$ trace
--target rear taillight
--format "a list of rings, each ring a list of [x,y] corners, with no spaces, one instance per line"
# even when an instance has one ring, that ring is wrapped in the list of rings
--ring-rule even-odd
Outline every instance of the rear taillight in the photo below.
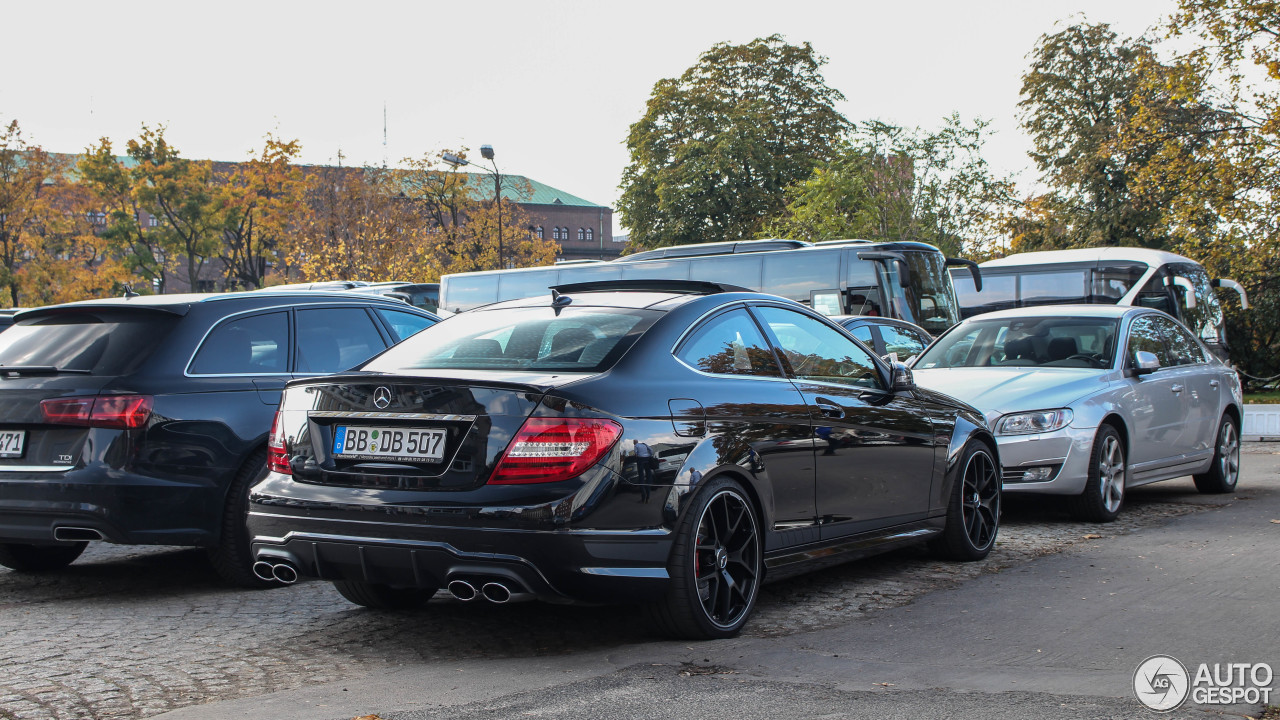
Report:
[[[557,482],[578,476],[600,460],[621,435],[622,427],[612,420],[584,418],[529,418],[522,426],[487,482],[491,484],[517,484]]]
[[[268,470],[292,476],[292,470],[289,462],[287,442],[284,432],[282,413],[277,410],[268,443]]]
[[[41,401],[40,406],[45,422],[53,424],[75,425],[91,427],[123,429],[135,429],[144,427],[150,418],[153,406],[153,397],[140,395],[114,395],[110,396],[50,399]]]

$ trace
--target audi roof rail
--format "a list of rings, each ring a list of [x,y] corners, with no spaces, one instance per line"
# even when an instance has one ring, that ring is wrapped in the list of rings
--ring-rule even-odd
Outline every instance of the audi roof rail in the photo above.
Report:
[[[701,294],[705,295],[729,292],[755,292],[748,288],[725,283],[703,281],[648,279],[627,279],[625,280],[605,280],[581,282],[551,286],[551,290],[560,295],[578,292],[665,292],[679,294]]]

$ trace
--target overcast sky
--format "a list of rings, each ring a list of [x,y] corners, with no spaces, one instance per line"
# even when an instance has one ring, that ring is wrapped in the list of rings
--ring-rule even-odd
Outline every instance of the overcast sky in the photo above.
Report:
[[[680,74],[715,42],[741,43],[779,32],[792,43],[809,42],[829,60],[824,77],[848,98],[841,109],[851,120],[878,118],[904,125],[934,127],[950,112],[994,121],[987,157],[1000,170],[1035,179],[1026,155],[1028,141],[1018,128],[1016,102],[1027,58],[1038,37],[1078,18],[1111,23],[1120,34],[1140,35],[1175,8],[1172,0],[964,0],[903,2],[736,0],[730,2],[577,0],[459,2],[165,2],[4,2],[0,17],[5,27],[0,85],[0,121],[19,120],[28,138],[52,151],[77,152],[106,135],[122,148],[144,123],[168,125],[167,137],[186,157],[241,160],[270,132],[302,141],[301,162],[363,164],[393,163],[437,149],[493,144],[501,171],[523,174],[596,203],[616,205],[629,125],[640,118],[655,81]],[[387,111],[387,145],[383,145],[383,106]]]

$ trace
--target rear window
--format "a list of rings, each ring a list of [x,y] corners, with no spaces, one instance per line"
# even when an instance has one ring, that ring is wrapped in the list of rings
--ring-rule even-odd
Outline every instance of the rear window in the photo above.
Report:
[[[103,376],[116,376],[128,374],[140,367],[169,334],[179,321],[179,317],[161,313],[104,311],[100,312],[69,312],[21,320],[0,335],[0,366],[42,366]]]
[[[599,372],[611,367],[633,342],[661,313],[649,310],[586,308],[562,308],[558,314],[551,306],[461,314],[437,324],[400,343],[364,366],[364,370],[387,372],[408,369],[528,370],[578,372]]]

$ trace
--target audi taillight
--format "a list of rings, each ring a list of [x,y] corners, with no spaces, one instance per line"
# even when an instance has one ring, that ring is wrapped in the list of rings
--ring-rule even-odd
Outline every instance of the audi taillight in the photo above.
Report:
[[[556,482],[576,477],[598,462],[618,440],[622,430],[620,425],[608,419],[580,418],[530,418],[525,421],[488,481],[491,484],[519,484]]]
[[[277,410],[268,442],[268,467],[270,471],[288,475],[292,475],[292,470],[289,461],[287,442],[283,427],[283,417],[281,412]]]
[[[58,398],[41,401],[40,406],[45,422],[52,424],[75,425],[100,428],[133,429],[144,427],[150,418],[153,406],[153,397],[141,395],[113,395],[109,396]]]

